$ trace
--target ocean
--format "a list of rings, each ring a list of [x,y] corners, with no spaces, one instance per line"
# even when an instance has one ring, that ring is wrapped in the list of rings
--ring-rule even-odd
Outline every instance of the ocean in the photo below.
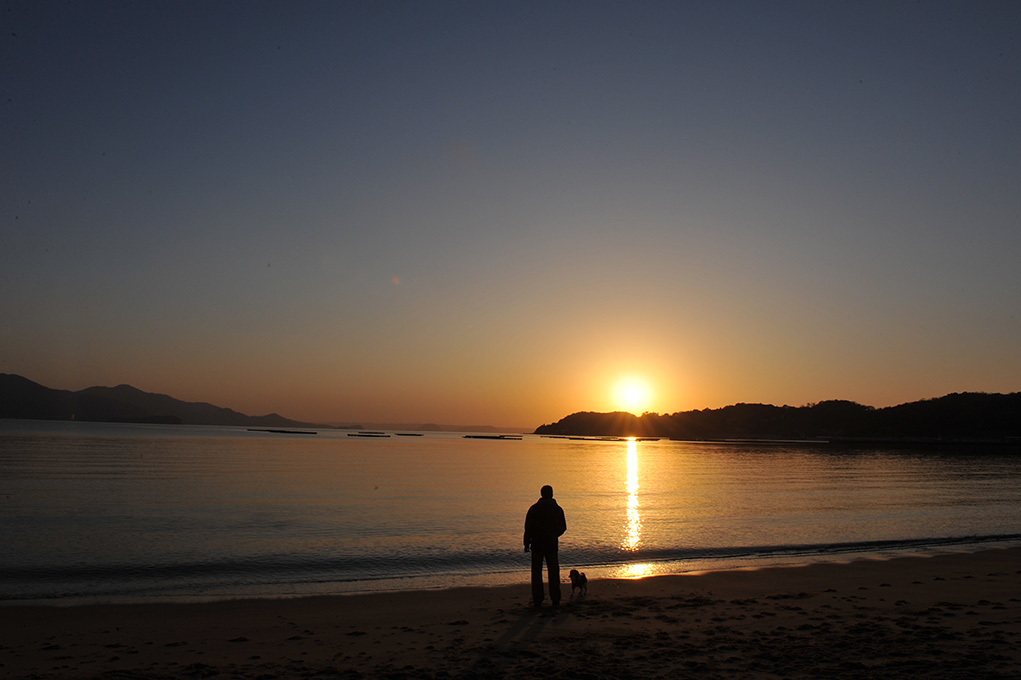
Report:
[[[560,548],[562,571],[576,567],[593,577],[628,577],[1021,545],[1021,455],[1016,448],[876,448],[826,445],[573,440],[526,435],[518,439],[476,439],[453,433],[394,433],[386,437],[351,437],[347,431],[321,430],[315,435],[247,431],[242,428],[0,420],[0,604],[207,600],[243,597],[277,597],[527,583],[529,560],[522,547],[523,516],[544,483],[552,485],[569,523]]]

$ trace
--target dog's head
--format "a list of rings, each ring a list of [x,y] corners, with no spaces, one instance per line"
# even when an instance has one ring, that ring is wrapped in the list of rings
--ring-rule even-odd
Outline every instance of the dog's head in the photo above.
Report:
[[[573,569],[569,571],[569,576],[571,580],[575,580],[579,578],[580,574],[577,569]]]

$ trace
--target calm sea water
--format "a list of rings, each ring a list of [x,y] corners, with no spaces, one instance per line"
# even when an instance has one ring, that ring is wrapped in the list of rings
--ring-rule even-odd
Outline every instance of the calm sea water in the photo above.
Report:
[[[1021,457],[1016,450],[859,450],[826,446],[578,441],[527,436],[517,441],[466,439],[456,433],[359,439],[337,430],[310,436],[250,432],[243,429],[0,420],[0,603],[34,600],[62,602],[279,596],[526,582],[529,562],[520,545],[524,514],[543,484],[551,484],[567,515],[568,531],[561,542],[561,563],[596,576],[631,576],[710,569],[1021,544]]]

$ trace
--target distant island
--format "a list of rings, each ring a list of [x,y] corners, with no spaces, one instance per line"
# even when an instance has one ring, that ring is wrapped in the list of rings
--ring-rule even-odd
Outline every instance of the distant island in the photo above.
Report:
[[[51,389],[18,375],[0,373],[0,419],[53,420],[99,422],[233,426],[280,429],[284,428],[421,430],[426,431],[489,432],[507,431],[486,425],[444,425],[432,423],[419,424],[353,423],[318,424],[298,421],[273,413],[261,416],[252,416],[206,403],[181,401],[166,395],[145,392],[129,385],[119,385],[115,387],[92,387],[78,391]]]
[[[740,403],[726,407],[665,414],[648,413],[638,416],[625,412],[600,413],[580,412],[537,428],[534,434],[573,436],[657,437],[686,440],[783,440],[882,441],[932,443],[941,442],[1003,443],[1021,445],[1021,394],[954,393],[943,397],[879,409],[844,400],[834,400],[798,407]]]
[[[49,388],[17,375],[0,374],[0,418],[44,420],[73,420],[98,422],[210,425],[279,428],[305,428],[322,426],[289,419],[275,413],[261,416],[252,416],[206,403],[186,402],[165,395],[145,392],[126,384],[113,387],[92,387],[78,391],[59,390]]]
[[[726,407],[665,414],[647,413],[638,416],[625,412],[578,412],[535,429],[534,434],[555,436],[614,437],[654,437],[687,440],[801,440],[911,442],[962,442],[1011,444],[1021,447],[1021,394],[956,393],[937,398],[878,409],[849,401],[834,400],[798,407],[740,403]],[[0,374],[0,418],[15,419],[228,426],[267,428],[331,428],[484,432],[507,431],[488,426],[454,426],[430,424],[315,424],[290,419],[275,413],[255,417],[206,403],[181,401],[166,395],[145,392],[129,385],[69,391],[49,388],[18,375]]]

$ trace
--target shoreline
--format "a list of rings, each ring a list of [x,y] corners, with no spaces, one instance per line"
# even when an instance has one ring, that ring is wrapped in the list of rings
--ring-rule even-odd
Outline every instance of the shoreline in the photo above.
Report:
[[[586,571],[590,579],[611,580],[631,580],[660,576],[690,576],[725,571],[754,570],[776,567],[804,567],[832,563],[841,564],[862,560],[882,560],[1021,548],[1021,534],[996,534],[998,535],[915,539],[834,544],[820,551],[818,546],[753,547],[730,553],[630,561],[618,564],[562,564],[563,577],[571,566]],[[131,594],[117,593],[60,595],[4,599],[0,600],[0,612],[15,607],[46,607],[61,608],[100,605],[198,604],[239,600],[279,600],[321,597],[444,591],[453,589],[528,586],[527,566],[523,563],[513,569],[477,574],[460,573],[359,579],[343,582],[333,581],[309,582],[288,590],[272,583],[256,585],[257,590],[213,589],[205,594]]]
[[[271,599],[241,599],[185,604],[175,603],[5,606],[0,621],[0,674],[13,679],[108,677],[154,678],[187,677],[287,678],[294,677],[528,677],[557,670],[567,677],[644,677],[1021,678],[1021,547],[968,552],[655,576],[637,579],[590,579],[588,596],[573,596],[556,608],[531,609],[528,584]]]

